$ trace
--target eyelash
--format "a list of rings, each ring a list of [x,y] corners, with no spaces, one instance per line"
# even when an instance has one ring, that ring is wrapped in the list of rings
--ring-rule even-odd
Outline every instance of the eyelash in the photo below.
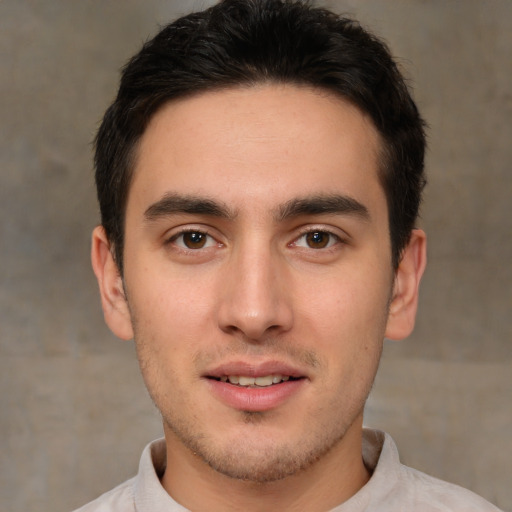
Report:
[[[319,227],[315,227],[311,228],[309,227],[301,232],[299,236],[289,245],[299,247],[299,248],[310,249],[316,251],[323,250],[325,251],[333,248],[340,243],[344,243],[344,239],[340,235],[336,234],[329,230],[325,228]],[[310,247],[302,247],[296,244],[297,242],[306,237],[314,234],[318,234],[327,235],[329,238],[325,247],[320,247],[316,248]]]
[[[190,252],[195,252],[200,249],[204,249],[205,247],[194,248],[186,247],[185,243],[182,240],[182,246],[176,243],[179,238],[189,234],[197,234],[206,237],[206,244],[208,244],[208,239],[212,240],[216,243],[211,243],[205,248],[211,247],[214,245],[221,245],[208,231],[204,229],[185,228],[174,234],[166,241],[166,245],[172,244],[180,250]]]
[[[344,243],[344,239],[338,235],[327,229],[318,227],[320,228],[311,228],[305,229],[290,243],[288,244],[289,248],[294,246],[300,249],[310,249],[316,251],[323,250],[325,251],[331,249],[340,243]],[[179,250],[190,252],[196,252],[202,249],[206,249],[215,245],[222,246],[222,243],[218,242],[214,236],[204,229],[185,228],[174,234],[167,240],[166,244],[172,244]],[[313,234],[327,235],[328,239],[325,246],[318,247],[302,246],[297,243],[309,235],[315,235]],[[201,236],[199,237],[206,237],[205,246],[195,247],[197,248],[187,247],[183,239],[180,245],[176,241],[188,234],[196,234]],[[309,245],[307,241],[305,245]]]

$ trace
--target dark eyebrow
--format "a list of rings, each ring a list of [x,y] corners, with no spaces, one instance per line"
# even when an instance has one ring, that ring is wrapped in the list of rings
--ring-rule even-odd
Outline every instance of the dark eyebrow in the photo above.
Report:
[[[203,215],[232,219],[237,215],[228,208],[228,207],[211,199],[202,197],[174,194],[170,193],[165,195],[159,200],[147,208],[144,214],[145,219],[149,221],[157,220],[159,218],[180,213],[184,214]]]
[[[370,220],[370,215],[368,209],[360,202],[348,196],[342,195],[321,195],[309,197],[293,199],[287,202],[279,208],[276,216],[278,220],[282,220],[303,215],[317,215],[340,214],[346,214],[358,216],[364,220]]]

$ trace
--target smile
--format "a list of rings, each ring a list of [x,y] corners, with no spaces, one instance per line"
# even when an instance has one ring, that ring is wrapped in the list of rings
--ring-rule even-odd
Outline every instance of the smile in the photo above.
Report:
[[[223,382],[228,382],[231,384],[240,386],[245,387],[268,387],[282,382],[286,382],[290,380],[290,376],[286,375],[276,374],[272,374],[264,376],[257,377],[238,375],[226,375],[222,376],[216,380]]]
[[[266,359],[257,361],[238,360],[226,361],[214,367],[206,369],[202,376],[214,396],[225,405],[236,410],[261,412],[279,407],[299,394],[303,389],[307,389],[310,378],[304,370],[296,366],[283,361]]]
[[[231,371],[209,376],[205,379],[213,395],[225,405],[233,409],[249,412],[261,412],[279,407],[296,395],[307,385],[308,379],[303,376],[296,376],[274,372],[261,374],[257,376],[237,373]]]

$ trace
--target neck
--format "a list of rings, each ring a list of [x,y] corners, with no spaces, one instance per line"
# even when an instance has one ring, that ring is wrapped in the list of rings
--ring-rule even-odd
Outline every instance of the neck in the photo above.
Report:
[[[250,512],[260,512],[275,508],[283,512],[308,511],[323,511],[328,510],[346,501],[365,485],[371,476],[362,461],[362,416],[349,429],[343,438],[324,456],[308,468],[296,474],[275,482],[261,483],[233,479],[215,471],[190,451],[171,432],[165,431],[168,464],[162,479],[162,485],[174,500],[191,510],[208,510],[212,512],[229,512],[243,510]]]

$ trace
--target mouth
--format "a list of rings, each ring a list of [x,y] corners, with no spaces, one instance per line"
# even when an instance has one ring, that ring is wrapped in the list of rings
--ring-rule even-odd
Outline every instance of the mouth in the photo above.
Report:
[[[236,410],[261,412],[279,407],[283,405],[306,388],[309,377],[299,369],[278,361],[267,361],[260,364],[256,363],[239,362],[225,363],[207,372],[203,376],[214,396],[224,404],[231,408]]]
[[[264,388],[277,385],[285,382],[298,380],[303,377],[294,377],[289,375],[275,374],[270,374],[268,375],[256,377],[241,375],[223,375],[219,377],[209,377],[209,378],[220,382],[227,383],[241,387],[252,388]]]

